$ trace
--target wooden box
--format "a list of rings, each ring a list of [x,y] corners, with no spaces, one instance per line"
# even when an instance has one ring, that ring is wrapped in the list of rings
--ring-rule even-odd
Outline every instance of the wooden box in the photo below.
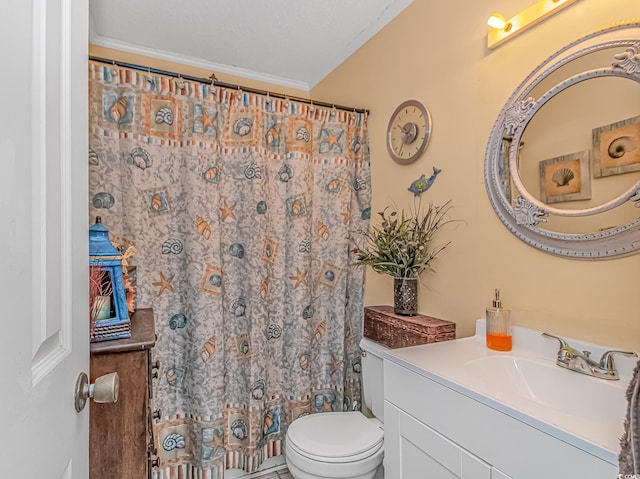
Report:
[[[407,316],[395,314],[391,305],[365,307],[364,322],[364,333],[365,337],[390,348],[398,348],[455,339],[455,323],[448,321],[424,315]]]

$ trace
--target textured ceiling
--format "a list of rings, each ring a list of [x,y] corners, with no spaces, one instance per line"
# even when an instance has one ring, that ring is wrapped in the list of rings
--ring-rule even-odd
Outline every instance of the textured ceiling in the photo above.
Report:
[[[224,73],[229,73],[300,89],[309,90],[410,4],[413,0],[142,0],[90,0],[91,30],[91,42],[99,45],[161,58]]]

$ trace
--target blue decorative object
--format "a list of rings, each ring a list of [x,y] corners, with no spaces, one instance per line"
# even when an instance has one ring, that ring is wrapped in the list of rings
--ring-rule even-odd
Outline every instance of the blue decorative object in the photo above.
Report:
[[[91,268],[96,267],[104,272],[103,281],[110,281],[110,294],[109,309],[106,313],[106,319],[96,319],[94,326],[93,335],[90,342],[119,339],[126,339],[131,337],[129,313],[126,299],[122,266],[122,254],[110,243],[108,230],[101,222],[101,217],[97,216],[95,224],[89,228],[89,264]]]
[[[419,196],[430,188],[434,182],[437,175],[443,170],[436,168],[434,165],[433,169],[433,173],[427,180],[424,173],[421,177],[413,182],[408,189],[410,191],[416,196]]]

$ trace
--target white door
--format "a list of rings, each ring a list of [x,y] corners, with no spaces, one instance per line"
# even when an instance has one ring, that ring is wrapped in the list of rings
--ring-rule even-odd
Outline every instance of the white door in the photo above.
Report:
[[[8,0],[3,2],[0,18],[0,89],[2,100],[0,120],[0,425],[0,478],[41,479],[88,478],[88,408],[81,413],[75,412],[73,392],[79,371],[88,371],[88,304],[87,119],[87,64],[88,16],[86,0]]]

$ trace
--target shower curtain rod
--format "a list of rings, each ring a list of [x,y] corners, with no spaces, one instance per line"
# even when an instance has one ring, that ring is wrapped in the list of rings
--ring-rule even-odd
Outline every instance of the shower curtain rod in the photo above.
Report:
[[[310,99],[282,94],[282,93],[267,91],[218,81],[214,73],[208,78],[200,78],[168,71],[143,66],[119,61],[92,56],[89,56],[89,60],[93,61],[151,73],[164,75],[182,79],[216,86],[224,88],[236,90],[288,100],[305,103],[317,106],[361,113],[370,114],[369,109],[355,108],[341,105],[318,101],[314,101]]]

